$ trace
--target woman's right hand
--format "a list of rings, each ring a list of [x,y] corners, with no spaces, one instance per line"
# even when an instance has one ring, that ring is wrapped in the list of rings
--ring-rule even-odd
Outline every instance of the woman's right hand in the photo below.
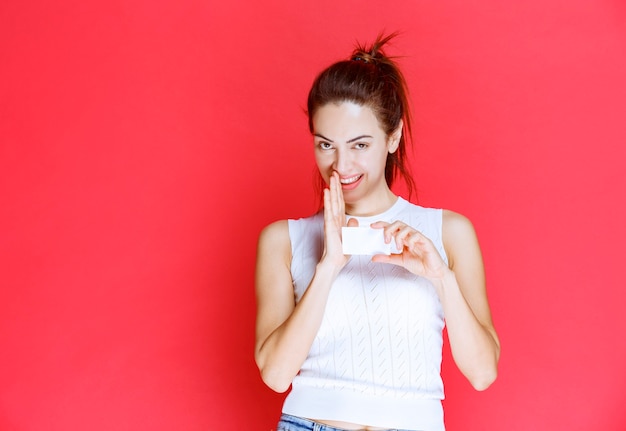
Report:
[[[257,293],[257,323],[255,353],[255,358],[264,382],[273,389],[279,392],[285,392],[305,361],[320,327],[331,287],[338,274],[348,261],[349,257],[344,255],[341,238],[341,229],[345,224],[345,207],[339,176],[335,173],[330,179],[329,188],[324,191],[324,248],[323,255],[317,265],[312,279],[299,301],[295,303],[293,279],[291,272],[292,251],[287,220],[274,223],[265,228],[260,237],[257,258],[256,289]],[[347,223],[351,226],[359,224],[354,218]]]
[[[329,188],[324,190],[324,234],[325,238],[324,251],[320,263],[327,262],[339,270],[345,266],[348,261],[349,257],[343,254],[343,250],[341,238],[341,229],[345,226],[358,226],[357,220],[351,218],[346,225],[345,206],[341,185],[338,174],[335,171],[330,178]]]

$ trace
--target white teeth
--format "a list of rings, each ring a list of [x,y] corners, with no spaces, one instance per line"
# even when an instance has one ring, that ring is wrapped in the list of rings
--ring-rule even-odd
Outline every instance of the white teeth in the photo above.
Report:
[[[344,185],[350,184],[355,182],[361,178],[361,174],[350,178],[340,180],[341,184],[346,184]]]

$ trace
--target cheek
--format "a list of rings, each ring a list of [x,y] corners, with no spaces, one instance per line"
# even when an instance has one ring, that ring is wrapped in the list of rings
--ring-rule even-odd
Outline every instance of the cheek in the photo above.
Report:
[[[315,159],[316,165],[320,174],[327,184],[329,180],[329,163],[326,157],[321,157],[316,154]]]
[[[320,170],[321,169],[328,168],[332,163],[332,159],[326,154],[322,154],[318,152],[315,152],[315,160],[316,164]]]
[[[376,172],[382,170],[384,171],[386,165],[387,153],[377,152],[378,153],[373,153],[369,155],[369,157],[362,159],[362,166],[367,167],[369,171]]]

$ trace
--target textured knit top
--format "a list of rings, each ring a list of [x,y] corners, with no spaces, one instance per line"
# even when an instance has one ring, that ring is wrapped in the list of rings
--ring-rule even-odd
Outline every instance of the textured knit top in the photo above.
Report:
[[[426,279],[395,265],[371,262],[371,256],[352,255],[332,285],[321,325],[299,374],[294,378],[291,391],[284,402],[283,413],[312,419],[341,421],[380,427],[435,431],[444,431],[442,401],[444,394],[440,373],[444,319],[442,308],[434,286]],[[296,301],[300,300],[311,281],[323,251],[323,216],[321,212],[311,217],[288,221],[292,252],[291,271]],[[355,217],[361,227],[377,221],[402,221],[418,230],[431,239],[442,257],[447,262],[442,242],[442,210],[418,207],[399,197],[390,209],[379,215],[368,217]]]

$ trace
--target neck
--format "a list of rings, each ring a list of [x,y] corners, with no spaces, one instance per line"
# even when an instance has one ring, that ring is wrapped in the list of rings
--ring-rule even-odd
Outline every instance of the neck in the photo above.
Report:
[[[359,217],[365,217],[372,216],[383,213],[394,205],[398,198],[392,191],[387,188],[384,193],[376,196],[372,196],[367,199],[363,199],[352,203],[346,202],[345,206],[346,214]]]

